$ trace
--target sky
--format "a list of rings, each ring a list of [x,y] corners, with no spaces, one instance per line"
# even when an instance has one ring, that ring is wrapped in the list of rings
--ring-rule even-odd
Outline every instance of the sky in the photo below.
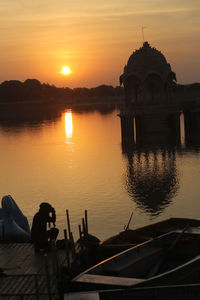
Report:
[[[200,81],[200,0],[194,0],[87,0],[0,0],[0,82],[7,80],[18,80],[23,81],[29,78],[36,78],[42,83],[47,83],[62,87],[95,87],[102,84],[117,86],[119,82],[119,77],[123,72],[123,68],[132,52],[143,45],[142,27],[144,27],[144,39],[164,54],[172,69],[176,73],[178,83],[186,84]],[[71,70],[71,74],[65,75],[61,74],[62,66],[68,66]]]

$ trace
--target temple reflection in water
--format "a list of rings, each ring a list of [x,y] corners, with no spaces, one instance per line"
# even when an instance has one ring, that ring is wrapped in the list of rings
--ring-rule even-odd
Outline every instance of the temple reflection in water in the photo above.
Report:
[[[143,210],[153,216],[158,215],[170,204],[179,188],[179,178],[176,166],[176,152],[177,150],[175,146],[167,147],[158,144],[153,147],[148,144],[140,146],[136,141],[136,144],[122,145],[123,153],[127,160],[127,169],[124,178],[124,184],[129,194],[137,205],[137,207]]]
[[[183,155],[189,151],[200,153],[200,137],[199,132],[200,116],[196,115],[196,122],[194,125],[194,120],[183,114],[181,114],[179,119],[180,123],[180,129],[179,133],[171,131],[172,132],[160,132],[148,134],[142,133],[137,131],[137,125],[134,119],[133,122],[133,131],[129,131],[129,134],[123,135],[123,128],[122,131],[122,152],[127,162],[126,174],[124,174],[124,183],[128,193],[140,209],[153,216],[161,214],[165,208],[171,204],[179,189],[179,174],[176,165],[176,160],[177,156]]]

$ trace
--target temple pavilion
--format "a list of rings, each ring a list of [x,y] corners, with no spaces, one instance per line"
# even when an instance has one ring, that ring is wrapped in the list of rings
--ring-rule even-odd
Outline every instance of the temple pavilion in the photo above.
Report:
[[[155,48],[151,47],[147,41],[144,42],[142,47],[137,50],[135,50],[128,60],[127,65],[125,65],[123,74],[120,77],[120,84],[123,84],[125,92],[125,101],[126,105],[134,104],[137,105],[146,105],[171,104],[172,99],[171,92],[171,88],[174,80],[176,82],[176,74],[172,70],[170,65],[164,56],[160,51]]]

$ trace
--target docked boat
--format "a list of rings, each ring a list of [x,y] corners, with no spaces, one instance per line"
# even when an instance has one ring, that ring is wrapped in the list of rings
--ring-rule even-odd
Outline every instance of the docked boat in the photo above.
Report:
[[[186,225],[188,225],[192,227],[200,227],[200,220],[196,219],[184,218],[170,218],[165,220],[164,220],[148,225],[138,228],[125,230],[121,232],[120,233],[100,242],[100,245],[103,246],[109,245],[136,244],[149,240],[150,238],[154,238],[168,232],[179,229],[183,229]]]
[[[94,239],[92,240],[87,238],[87,236],[77,243],[78,244],[77,248],[80,254],[81,250],[82,252],[88,254],[87,262],[90,258],[91,262],[91,266],[97,263],[121,252],[141,243],[149,240],[171,231],[177,230],[181,230],[187,225],[194,227],[200,227],[200,220],[195,219],[183,218],[170,218],[165,220],[155,223],[138,228],[134,229],[128,229],[121,232],[120,233],[105,240],[98,242]]]
[[[197,226],[196,228],[187,225],[181,230],[172,231],[142,243],[120,253],[88,269],[72,279],[71,286],[71,290],[79,291],[90,290],[122,289],[126,288],[143,287],[164,285],[199,282],[200,264],[200,257],[199,253],[200,247],[200,230]]]

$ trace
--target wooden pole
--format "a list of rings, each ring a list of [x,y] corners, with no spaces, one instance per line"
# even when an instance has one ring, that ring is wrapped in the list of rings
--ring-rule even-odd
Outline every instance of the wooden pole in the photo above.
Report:
[[[64,229],[64,233],[65,243],[65,248],[66,254],[67,264],[68,268],[70,268],[70,264],[69,251],[69,247],[67,237],[67,231],[68,230]]]
[[[69,237],[70,237],[71,228],[70,227],[70,223],[69,212],[67,208],[66,212],[67,220],[68,229]]]
[[[82,237],[81,226],[79,223],[78,227],[79,231],[79,236],[81,241]]]
[[[72,256],[74,261],[76,253],[75,249],[75,245],[74,241],[73,234],[74,233],[70,232],[70,240],[72,248]]]
[[[86,231],[85,224],[85,220],[86,219],[82,218],[82,227],[83,231],[82,229],[84,237],[85,239],[86,236]]]
[[[85,227],[86,235],[88,235],[88,217],[87,210],[85,210]]]
[[[129,227],[133,214],[133,212],[132,212],[127,225],[125,228],[125,232],[126,231],[130,228]]]

